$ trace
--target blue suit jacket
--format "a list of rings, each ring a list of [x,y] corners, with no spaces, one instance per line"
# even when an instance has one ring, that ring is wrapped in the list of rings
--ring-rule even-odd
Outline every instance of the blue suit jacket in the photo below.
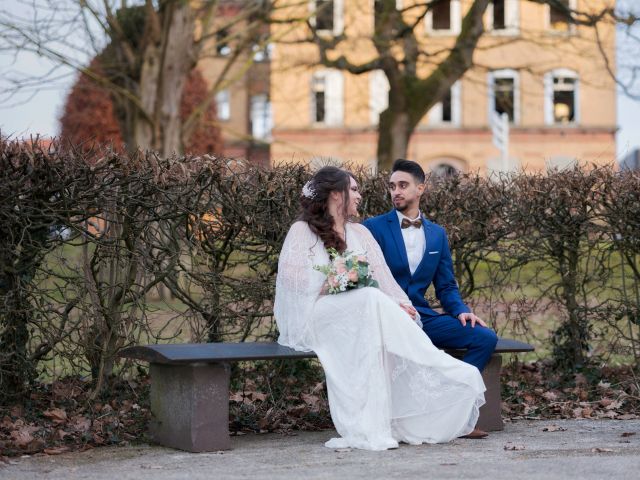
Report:
[[[423,230],[426,237],[426,247],[424,255],[413,276],[410,272],[407,255],[396,211],[392,210],[386,214],[371,218],[363,222],[380,245],[386,261],[394,277],[424,319],[441,314],[433,310],[425,298],[425,292],[430,284],[434,284],[436,295],[446,313],[456,317],[461,313],[471,311],[462,301],[454,275],[451,255],[445,230],[440,226],[423,218]]]

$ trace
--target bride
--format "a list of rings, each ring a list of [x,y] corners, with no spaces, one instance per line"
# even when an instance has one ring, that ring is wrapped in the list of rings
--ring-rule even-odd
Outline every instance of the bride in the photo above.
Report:
[[[398,447],[398,441],[413,444],[446,442],[473,431],[484,399],[485,387],[478,369],[436,349],[418,325],[419,317],[405,293],[394,280],[377,243],[365,226],[347,220],[357,215],[357,208],[361,199],[355,179],[347,172],[335,167],[324,167],[305,185],[301,197],[301,215],[288,232],[279,259],[275,301],[275,315],[280,334],[279,343],[298,350],[316,352],[325,372],[331,416],[339,437],[329,440],[325,445],[331,448],[351,447],[372,450],[382,450]],[[380,286],[354,289],[336,294],[327,294],[326,276],[313,267],[329,265],[329,248],[342,252],[346,250],[366,256],[374,279]]]

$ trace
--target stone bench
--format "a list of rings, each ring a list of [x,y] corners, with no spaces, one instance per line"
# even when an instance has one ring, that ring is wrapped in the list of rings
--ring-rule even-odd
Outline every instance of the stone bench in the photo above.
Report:
[[[275,343],[246,343],[173,344],[162,344],[129,347],[120,352],[120,356],[150,363],[151,390],[150,397],[152,417],[150,432],[155,442],[162,445],[192,452],[203,452],[230,449],[230,438],[228,429],[229,413],[229,379],[231,362],[263,360],[316,358],[313,352],[299,352]],[[482,374],[487,389],[485,393],[486,403],[481,409],[477,427],[487,431],[502,430],[500,380],[501,354],[513,352],[529,352],[534,350],[533,346],[514,340],[500,339],[493,356]],[[456,350],[446,351],[454,356],[461,357],[465,351]]]

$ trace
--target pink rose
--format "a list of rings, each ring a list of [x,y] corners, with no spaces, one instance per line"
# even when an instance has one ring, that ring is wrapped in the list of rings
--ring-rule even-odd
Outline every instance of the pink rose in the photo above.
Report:
[[[327,277],[327,281],[330,287],[334,288],[338,286],[339,286],[339,281],[336,276],[331,275]]]
[[[348,276],[349,281],[354,282],[354,283],[358,281],[358,272],[355,270],[350,270]]]
[[[345,266],[343,262],[343,264],[340,264],[336,265],[336,273],[339,274],[343,274],[347,272],[346,264]]]

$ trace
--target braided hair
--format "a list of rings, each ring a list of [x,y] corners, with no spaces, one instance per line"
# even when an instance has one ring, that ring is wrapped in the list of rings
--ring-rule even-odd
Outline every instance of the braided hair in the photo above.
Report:
[[[349,172],[333,166],[326,166],[317,171],[304,188],[300,201],[301,211],[298,219],[307,222],[311,230],[318,235],[324,244],[325,249],[333,248],[342,253],[346,248],[346,241],[333,229],[335,220],[328,210],[328,200],[330,193],[336,191],[344,193],[344,215],[346,219],[349,200],[350,180],[352,176]]]

